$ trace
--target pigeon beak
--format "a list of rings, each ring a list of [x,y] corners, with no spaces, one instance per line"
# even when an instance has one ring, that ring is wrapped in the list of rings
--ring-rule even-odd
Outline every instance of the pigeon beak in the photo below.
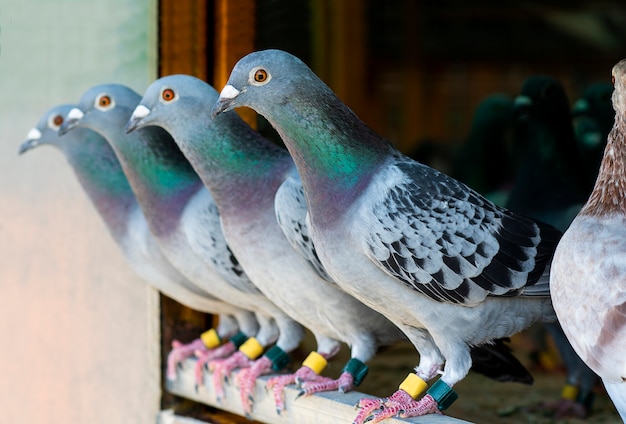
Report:
[[[58,134],[62,136],[72,129],[78,126],[79,121],[84,117],[84,112],[77,108],[72,108],[68,114],[63,124],[59,127]]]
[[[133,113],[131,117],[127,123],[124,129],[126,133],[130,133],[140,127],[144,118],[148,116],[151,112],[151,110],[145,106],[140,104],[136,108]]]
[[[233,86],[229,84],[223,88],[217,101],[213,107],[211,113],[212,118],[214,118],[218,115],[226,111],[230,110],[234,108],[234,102],[236,98],[241,92]]]
[[[36,128],[32,128],[27,135],[27,139],[20,146],[18,152],[20,155],[33,148],[38,146],[40,143],[40,139],[42,135],[40,131]]]

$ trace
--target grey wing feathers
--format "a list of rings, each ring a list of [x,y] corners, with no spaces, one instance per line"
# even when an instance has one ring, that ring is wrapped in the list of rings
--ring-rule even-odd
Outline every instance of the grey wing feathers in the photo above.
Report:
[[[367,239],[371,257],[383,269],[409,286],[438,301],[472,305],[482,301],[487,296],[515,296],[536,283],[550,259],[560,235],[554,228],[517,215],[498,207],[461,183],[433,169],[418,163],[400,158],[389,174],[396,174],[385,195],[373,207],[373,224]],[[525,291],[524,295],[545,295],[545,289]]]
[[[191,202],[197,202],[200,206],[194,214],[185,215],[185,220],[193,220],[194,222],[187,222],[185,226],[187,239],[197,255],[210,263],[214,270],[226,280],[232,286],[245,293],[261,293],[249,278],[230,249],[223,235],[218,208],[212,200],[207,201],[210,196],[206,189],[201,197],[197,197]],[[196,231],[199,227],[203,231]]]
[[[300,179],[293,176],[289,176],[277,191],[275,198],[275,212],[278,223],[283,233],[291,245],[301,256],[305,258],[322,278],[329,282],[334,282],[331,278],[320,261],[310,236],[308,218],[307,220],[308,212],[304,193]]]

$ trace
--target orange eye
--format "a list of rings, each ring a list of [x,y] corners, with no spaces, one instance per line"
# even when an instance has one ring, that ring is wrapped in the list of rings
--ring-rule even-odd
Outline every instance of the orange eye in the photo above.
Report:
[[[168,88],[168,89],[163,90],[162,95],[162,99],[166,101],[170,101],[174,100],[175,96],[175,92],[171,89]]]
[[[614,86],[615,84],[615,77],[613,74],[611,77],[611,81]]]
[[[111,103],[111,99],[109,96],[105,95],[101,97],[100,98],[98,102],[100,107],[106,107],[110,105]]]
[[[60,126],[62,125],[64,120],[62,116],[60,115],[56,115],[53,119],[52,121],[55,126]]]
[[[254,80],[257,82],[262,83],[266,81],[268,77],[267,71],[263,69],[258,69],[254,74]]]

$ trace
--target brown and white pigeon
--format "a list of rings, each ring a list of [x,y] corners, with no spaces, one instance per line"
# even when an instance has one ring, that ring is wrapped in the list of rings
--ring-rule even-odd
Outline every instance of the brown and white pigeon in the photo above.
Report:
[[[587,365],[601,377],[606,388],[622,419],[626,421],[626,60],[621,60],[612,70],[614,85],[612,100],[616,114],[613,128],[609,134],[598,176],[591,195],[558,244],[553,261],[550,282],[554,306],[563,329],[575,350]]]

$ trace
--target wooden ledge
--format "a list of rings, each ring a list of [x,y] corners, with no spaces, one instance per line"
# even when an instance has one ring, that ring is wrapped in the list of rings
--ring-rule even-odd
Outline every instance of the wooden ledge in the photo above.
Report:
[[[356,391],[343,394],[336,392],[326,392],[307,397],[295,399],[299,391],[293,385],[285,388],[285,402],[286,410],[279,416],[275,408],[272,394],[265,391],[265,382],[271,377],[263,376],[257,383],[254,395],[255,401],[251,418],[257,421],[268,423],[321,424],[351,423],[357,413],[354,406],[361,398],[369,396]],[[234,386],[235,377],[231,376],[228,383],[224,385],[225,397],[220,404],[216,401],[210,374],[205,374],[205,385],[196,391],[193,371],[196,359],[187,359],[183,365],[183,369],[178,371],[178,380],[167,382],[167,392],[243,416],[244,414],[239,397],[238,388]],[[428,416],[405,419],[392,418],[384,421],[385,424],[413,423],[418,424],[468,424],[468,422],[443,415],[428,415]],[[174,417],[170,417],[172,424],[186,421],[176,421]],[[158,421],[164,424],[170,423],[166,421]]]

